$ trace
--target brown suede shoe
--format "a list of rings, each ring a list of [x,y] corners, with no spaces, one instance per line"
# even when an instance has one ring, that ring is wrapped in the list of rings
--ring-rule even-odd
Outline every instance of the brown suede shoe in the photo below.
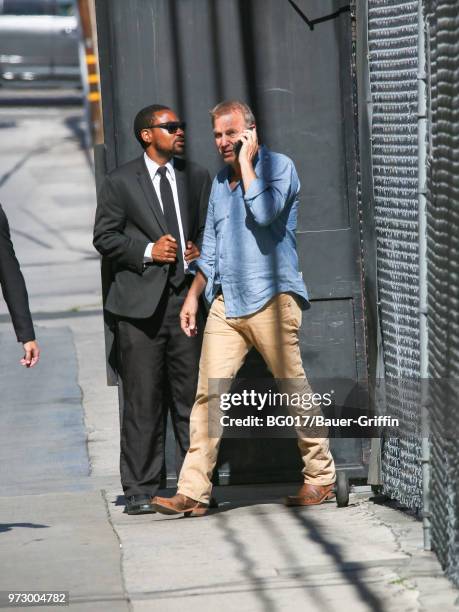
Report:
[[[152,499],[151,505],[157,512],[168,515],[182,514],[182,512],[185,516],[196,517],[204,516],[208,510],[208,505],[197,501],[182,494],[178,493],[170,498],[159,497],[157,496]]]
[[[334,484],[322,486],[304,483],[298,491],[296,495],[285,497],[285,505],[290,507],[297,506],[302,506],[317,505],[335,497],[333,490]]]

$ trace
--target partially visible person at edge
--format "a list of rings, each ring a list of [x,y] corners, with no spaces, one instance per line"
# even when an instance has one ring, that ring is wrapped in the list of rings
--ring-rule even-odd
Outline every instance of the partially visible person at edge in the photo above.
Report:
[[[28,368],[35,366],[39,362],[40,350],[35,338],[35,334],[29,306],[27,290],[23,276],[14,249],[11,239],[7,216],[0,204],[0,285],[11,317],[18,342],[23,343],[24,354],[19,363]]]
[[[155,104],[139,110],[134,121],[134,135],[144,151],[140,156],[118,167],[105,178],[100,190],[94,228],[94,247],[112,263],[113,277],[104,307],[115,317],[119,361],[118,367],[122,388],[120,475],[126,502],[125,511],[129,514],[143,514],[153,512],[151,500],[159,488],[164,465],[166,410],[169,406],[176,444],[176,469],[178,474],[189,445],[189,417],[195,396],[202,334],[198,334],[190,340],[183,335],[178,324],[180,311],[193,278],[190,268],[200,252],[211,182],[208,172],[199,165],[179,157],[185,150],[185,123],[167,106]]]
[[[203,290],[211,306],[204,334],[197,393],[190,420],[190,446],[179,477],[177,493],[172,498],[156,497],[152,505],[160,513],[202,516],[207,512],[211,491],[211,479],[217,457],[222,432],[209,434],[208,379],[231,379],[241,367],[250,348],[254,346],[260,353],[275,378],[295,380],[305,393],[311,390],[303,368],[298,339],[303,311],[309,306],[307,292],[299,269],[295,235],[300,184],[293,162],[287,157],[259,145],[254,115],[247,105],[237,100],[219,103],[211,112],[213,130],[216,146],[226,165],[214,179],[209,203],[202,251],[197,263],[198,271],[180,313],[181,327],[187,336],[192,337],[198,332],[197,325],[198,299]],[[304,465],[303,471],[304,483],[296,494],[288,497],[285,502],[290,506],[319,504],[334,496],[335,468],[327,437],[306,437],[299,433],[298,444]],[[242,144],[239,155],[234,146],[239,140]]]

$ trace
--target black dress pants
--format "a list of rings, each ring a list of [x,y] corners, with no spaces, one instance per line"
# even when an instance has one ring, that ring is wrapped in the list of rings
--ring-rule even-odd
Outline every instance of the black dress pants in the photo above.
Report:
[[[147,319],[118,318],[117,331],[120,369],[123,391],[123,404],[121,412],[121,441],[120,464],[121,480],[125,496],[144,494],[154,496],[159,488],[164,461],[167,407],[169,403],[176,442],[176,468],[178,476],[189,445],[189,418],[195,398],[204,321],[201,312],[198,318],[198,336],[189,339],[180,328],[179,314],[188,290],[186,285],[179,291],[167,285],[159,305],[153,316]]]

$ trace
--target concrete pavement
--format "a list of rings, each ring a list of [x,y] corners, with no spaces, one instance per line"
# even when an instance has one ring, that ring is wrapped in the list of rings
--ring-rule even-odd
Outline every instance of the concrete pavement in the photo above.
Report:
[[[200,520],[151,515],[135,517],[124,515],[118,476],[118,414],[116,389],[106,387],[98,258],[91,247],[91,230],[95,205],[93,176],[80,142],[82,135],[82,109],[77,106],[0,107],[0,199],[10,219],[16,249],[29,289],[31,305],[43,354],[41,363],[33,371],[25,371],[16,363],[21,358],[3,302],[0,306],[1,464],[3,486],[0,491],[0,590],[70,590],[71,610],[103,610],[166,611],[216,609],[222,611],[376,611],[459,610],[457,592],[444,577],[433,554],[422,551],[422,526],[415,517],[392,506],[375,503],[368,488],[355,490],[348,508],[338,509],[333,502],[314,508],[294,510],[283,507],[280,500],[296,486],[219,487],[216,491],[219,510]]]

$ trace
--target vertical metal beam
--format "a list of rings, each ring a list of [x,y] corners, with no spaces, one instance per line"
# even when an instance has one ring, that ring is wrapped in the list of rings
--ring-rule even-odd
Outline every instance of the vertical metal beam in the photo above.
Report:
[[[78,0],[78,13],[81,33],[80,46],[80,60],[84,93],[85,109],[87,117],[87,147],[103,143],[103,138],[102,113],[101,109],[100,82],[98,62],[97,43],[97,36],[95,20],[95,11],[94,0]]]
[[[384,356],[378,309],[377,265],[374,191],[373,185],[371,140],[372,134],[372,119],[373,105],[371,93],[368,55],[369,51],[368,38],[368,0],[356,0],[356,70],[357,74],[359,165],[361,198],[361,236],[364,266],[364,297],[366,317],[366,328],[368,363],[368,375],[370,395],[370,412],[379,413],[378,401],[381,395],[384,378]],[[368,475],[368,483],[372,485],[381,485],[381,438],[372,438]]]
[[[423,0],[418,0],[418,70],[417,74],[418,90],[418,200],[419,222],[419,305],[420,317],[419,321],[420,329],[420,365],[422,442],[421,442],[423,517],[424,549],[431,550],[430,499],[430,451],[428,397],[428,323],[427,296],[428,292],[427,279],[427,193],[426,189],[427,135],[426,73],[425,32],[425,22],[423,8]]]

